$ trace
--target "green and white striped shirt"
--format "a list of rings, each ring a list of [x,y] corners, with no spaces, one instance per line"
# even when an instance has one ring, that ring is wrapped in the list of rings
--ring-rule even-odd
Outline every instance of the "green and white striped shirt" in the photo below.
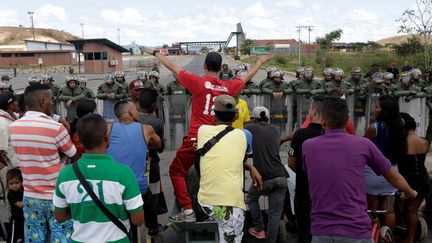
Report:
[[[119,218],[129,230],[130,227],[128,213],[135,213],[143,210],[143,202],[135,176],[131,169],[114,161],[111,156],[104,154],[84,154],[78,162],[79,169],[98,197],[102,201],[109,211]],[[113,223],[108,219],[92,200],[78,180],[71,165],[61,169],[57,182],[53,202],[57,210],[66,210],[70,207],[73,223],[73,228],[72,241],[90,243],[114,242],[118,243],[123,242],[129,242],[127,236]]]

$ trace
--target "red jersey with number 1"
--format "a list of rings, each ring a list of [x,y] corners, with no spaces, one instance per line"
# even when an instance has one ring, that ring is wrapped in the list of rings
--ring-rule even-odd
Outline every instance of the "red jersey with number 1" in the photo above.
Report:
[[[224,81],[212,76],[206,76],[202,77],[182,69],[178,76],[178,82],[186,88],[192,95],[192,107],[191,122],[189,132],[190,137],[196,138],[198,130],[201,125],[215,125],[214,114],[213,110],[215,97],[225,94],[236,96],[244,87],[244,81],[238,78],[228,81]]]

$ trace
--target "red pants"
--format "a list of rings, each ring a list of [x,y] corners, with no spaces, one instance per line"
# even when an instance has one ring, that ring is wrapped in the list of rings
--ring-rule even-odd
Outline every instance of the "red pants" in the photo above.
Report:
[[[196,142],[196,140],[191,140],[191,138],[187,136],[183,137],[183,142],[181,146],[178,150],[174,159],[170,167],[169,172],[174,191],[176,198],[183,210],[192,209],[192,203],[188,191],[185,178],[188,172],[194,163],[196,155],[196,151],[194,149],[194,145]]]

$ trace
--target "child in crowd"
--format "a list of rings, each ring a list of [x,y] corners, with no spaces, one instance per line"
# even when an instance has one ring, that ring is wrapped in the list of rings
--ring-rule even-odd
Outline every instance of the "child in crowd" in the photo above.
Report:
[[[8,195],[8,200],[11,207],[11,222],[12,226],[11,231],[8,238],[9,238],[8,242],[15,243],[19,243],[24,242],[24,225],[23,202],[23,178],[20,170],[15,168],[10,170],[9,170],[6,176],[8,186],[9,190]]]

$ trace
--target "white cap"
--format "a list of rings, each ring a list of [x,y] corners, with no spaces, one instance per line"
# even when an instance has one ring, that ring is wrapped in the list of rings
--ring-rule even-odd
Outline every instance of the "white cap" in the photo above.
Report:
[[[261,119],[261,113],[264,112],[265,112],[265,117],[269,119],[270,119],[270,115],[269,111],[266,107],[260,106],[259,107],[255,107],[253,110],[252,114],[252,118]]]

